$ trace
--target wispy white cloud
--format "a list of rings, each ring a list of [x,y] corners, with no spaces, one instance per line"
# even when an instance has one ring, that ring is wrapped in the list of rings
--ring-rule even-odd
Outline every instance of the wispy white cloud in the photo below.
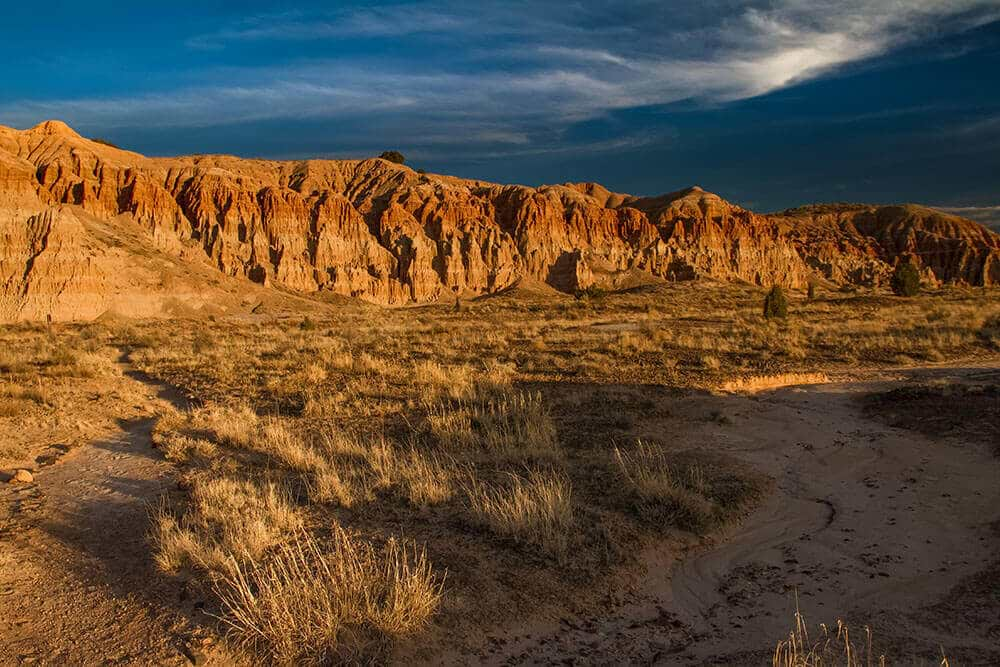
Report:
[[[939,210],[973,220],[982,224],[990,228],[994,231],[1000,233],[1000,205],[994,205],[990,206],[953,206],[949,207],[941,206],[934,206]]]
[[[417,5],[397,5],[381,8],[353,9],[315,15],[299,11],[251,16],[231,25],[190,37],[186,43],[187,47],[198,49],[220,49],[231,43],[262,41],[303,41],[353,37],[394,37],[423,33],[451,32],[470,28],[470,20],[465,17]]]
[[[279,41],[314,41],[321,45],[344,38],[414,41],[410,52],[428,47],[421,58],[376,59],[357,50],[248,68],[207,67],[198,73],[201,83],[165,91],[56,100],[17,100],[0,104],[0,122],[23,126],[54,116],[93,132],[126,126],[199,127],[277,119],[381,120],[406,118],[388,126],[410,130],[409,144],[430,145],[452,136],[455,144],[505,144],[545,151],[557,148],[561,130],[577,121],[599,118],[615,110],[693,100],[722,104],[764,94],[816,78],[929,37],[965,30],[1000,18],[1000,0],[842,0],[836,4],[811,0],[778,0],[768,3],[714,0],[705,3],[619,2],[536,3],[484,2],[473,11],[453,0],[442,0],[313,14],[296,12],[251,17],[190,38],[187,46],[208,50]],[[442,55],[430,48],[446,41],[449,49]]]

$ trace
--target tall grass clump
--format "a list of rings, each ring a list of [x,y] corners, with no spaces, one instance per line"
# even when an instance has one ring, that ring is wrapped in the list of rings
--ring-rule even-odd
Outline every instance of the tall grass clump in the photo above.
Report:
[[[776,645],[772,659],[772,667],[871,667],[876,664],[883,667],[887,664],[885,655],[876,656],[872,646],[872,631],[867,625],[864,629],[864,642],[858,646],[851,640],[849,628],[843,621],[838,620],[835,632],[822,623],[819,627],[820,631],[816,638],[811,638],[804,618],[797,608],[795,615],[795,625],[787,639],[779,641]],[[947,658],[942,658],[941,667],[947,667],[948,663]]]
[[[497,534],[541,547],[550,554],[561,557],[566,553],[574,519],[572,500],[572,489],[569,480],[560,475],[535,471],[526,478],[511,474],[507,485],[495,485],[474,483],[468,490],[471,513],[476,519]]]
[[[222,603],[222,620],[227,624],[229,641],[253,659],[284,665],[299,664],[316,665],[356,661],[361,657],[353,654],[380,638],[405,635],[423,626],[438,608],[444,579],[436,575],[423,550],[391,538],[381,551],[353,537],[336,525],[329,540],[322,548],[315,538],[305,534],[277,549],[270,557],[231,563],[230,573],[214,587]]]
[[[292,470],[304,473],[312,472],[322,467],[325,461],[321,454],[289,428],[287,424],[279,418],[270,417],[263,421],[260,429],[252,443],[253,448],[270,456]]]
[[[225,570],[232,558],[256,558],[301,526],[301,519],[286,490],[273,483],[259,485],[247,480],[237,480],[226,477],[196,479],[192,489],[188,508],[178,516],[162,505],[154,512],[152,540],[154,544],[156,562],[162,571],[175,572],[184,567],[195,567],[215,571]]]
[[[449,457],[421,451],[413,444],[406,450],[383,436],[368,439],[334,428],[328,428],[323,434],[317,447],[310,450],[317,460],[310,470],[311,475],[307,482],[311,500],[350,507],[361,501],[374,500],[378,491],[392,489],[416,506],[436,505],[453,498],[458,467]]]
[[[540,395],[536,393],[501,394],[482,403],[463,402],[438,404],[429,411],[428,424],[431,432],[440,444],[453,451],[469,453],[476,450],[495,458],[552,458],[560,455],[555,425]]]
[[[254,441],[259,429],[260,419],[253,409],[243,403],[225,406],[213,406],[196,411],[192,416],[193,424],[197,427],[209,431],[216,440],[223,444],[243,448],[249,448]]]
[[[626,452],[616,447],[613,455],[616,466],[631,494],[643,504],[646,511],[651,510],[656,514],[663,514],[680,528],[696,531],[703,530],[710,524],[716,513],[716,506],[708,496],[709,486],[703,469],[696,465],[681,466],[672,464],[667,454],[661,447],[638,440],[635,447]]]

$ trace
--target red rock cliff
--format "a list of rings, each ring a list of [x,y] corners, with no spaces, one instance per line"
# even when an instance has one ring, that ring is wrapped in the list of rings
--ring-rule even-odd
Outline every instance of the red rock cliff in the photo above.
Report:
[[[385,304],[428,301],[454,293],[488,293],[507,287],[523,276],[542,280],[561,290],[572,290],[628,272],[644,272],[670,281],[702,277],[799,286],[817,277],[837,283],[873,284],[882,283],[900,257],[911,257],[921,264],[928,279],[982,285],[1000,284],[1000,237],[974,222],[915,206],[819,206],[766,216],[745,210],[696,187],[650,199],[611,193],[597,184],[570,184],[529,188],[423,174],[380,159],[282,162],[211,156],[149,158],[84,139],[64,124],[52,120],[24,132],[0,127],[0,232],[4,249],[0,264],[0,315],[8,319],[27,308],[26,295],[54,282],[86,284],[89,290],[99,289],[105,267],[85,256],[66,210],[80,210],[97,219],[126,219],[146,232],[155,249],[212,264],[226,274],[301,291],[325,290]]]

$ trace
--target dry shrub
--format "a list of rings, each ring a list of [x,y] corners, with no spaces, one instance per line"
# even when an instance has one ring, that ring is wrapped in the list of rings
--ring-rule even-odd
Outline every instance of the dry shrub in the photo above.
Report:
[[[815,639],[810,638],[807,625],[801,613],[796,610],[795,619],[795,626],[786,640],[779,641],[775,648],[772,663],[774,667],[870,667],[876,663],[882,667],[886,665],[886,656],[876,655],[872,647],[872,633],[869,627],[865,627],[865,642],[860,646],[855,645],[851,640],[848,626],[841,620],[837,621],[836,631],[832,632],[825,624],[821,624],[819,636]],[[940,666],[945,667],[949,664],[947,658],[943,657]]]
[[[474,375],[472,369],[467,366],[446,367],[434,361],[423,361],[414,365],[411,375],[411,382],[422,390],[421,399],[426,403],[430,403],[443,397],[454,399],[462,399],[470,397],[474,392]]]
[[[324,466],[325,460],[320,453],[308,445],[279,418],[272,417],[263,420],[259,435],[251,447],[270,456],[287,467],[298,472],[308,473]]]
[[[151,431],[151,439],[154,446],[161,451],[166,459],[178,463],[186,463],[196,458],[211,460],[217,456],[218,450],[214,442],[198,437],[193,437],[181,432],[187,425],[191,417],[191,413],[179,411],[171,408],[159,416]]]
[[[697,465],[682,466],[672,465],[666,452],[659,446],[639,441],[628,453],[616,447],[614,451],[614,460],[630,491],[645,504],[663,512],[679,527],[690,530],[702,530],[710,523],[716,512],[716,506],[707,495],[709,490],[704,471]]]
[[[9,382],[2,382],[0,385],[0,398],[26,401],[30,401],[40,405],[45,405],[49,404],[49,399],[42,387],[40,381],[35,387],[25,386],[20,384]]]
[[[417,505],[433,505],[452,499],[459,467],[449,458],[421,452],[412,443],[408,450],[402,449],[383,436],[367,440],[338,429],[330,428],[323,432],[316,451],[323,458],[314,466],[310,489],[310,497],[317,502],[330,502],[349,507],[362,499],[371,500],[379,490],[397,489],[404,498]]]
[[[548,553],[561,557],[566,553],[573,524],[572,488],[568,479],[558,474],[534,471],[526,478],[511,474],[508,483],[504,485],[489,485],[473,481],[468,491],[471,512],[476,519],[497,534],[542,547]]]
[[[214,406],[198,410],[192,414],[192,421],[195,427],[207,430],[212,433],[213,437],[222,444],[243,448],[251,448],[259,429],[260,418],[248,405],[242,404],[228,406]]]
[[[280,548],[270,558],[248,560],[246,564],[232,562],[229,575],[215,587],[222,602],[222,620],[229,625],[229,637],[235,646],[257,659],[280,664],[326,664],[349,661],[350,652],[367,638],[405,635],[423,626],[438,607],[443,583],[435,574],[423,550],[392,539],[380,551],[351,537],[346,531],[335,525],[327,550],[321,548],[314,537],[304,535]]]
[[[441,445],[453,451],[457,450],[466,453],[473,448],[486,452],[492,457],[509,458],[551,458],[560,456],[555,425],[539,394],[520,393],[504,395],[480,404],[469,403],[441,404],[432,408],[428,415],[428,428]]]
[[[233,558],[256,558],[290,532],[301,527],[301,520],[286,491],[273,483],[259,486],[250,481],[220,477],[196,480],[191,492],[190,505],[179,518],[162,505],[155,513],[153,541],[156,548],[156,562],[163,571],[172,572],[186,566],[196,566],[210,570],[224,570]]]

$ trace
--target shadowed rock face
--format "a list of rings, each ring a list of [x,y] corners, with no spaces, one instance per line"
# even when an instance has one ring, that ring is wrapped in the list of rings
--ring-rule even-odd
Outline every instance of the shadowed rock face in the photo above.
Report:
[[[24,132],[0,127],[0,228],[4,249],[0,264],[0,319],[41,318],[46,290],[98,290],[112,267],[87,250],[88,240],[75,221],[74,210],[102,220],[126,220],[146,231],[152,248],[211,264],[228,275],[302,291],[323,290],[385,304],[429,301],[455,293],[490,294],[526,277],[569,291],[594,284],[613,286],[637,274],[677,281],[699,277],[801,286],[815,278],[842,284],[878,284],[885,280],[899,257],[912,256],[923,266],[925,279],[990,285],[1000,283],[1000,237],[974,222],[917,206],[832,206],[803,208],[768,216],[747,211],[697,187],[650,199],[611,193],[597,184],[570,184],[532,188],[428,175],[380,159],[282,162],[215,156],[149,158],[84,139],[63,123],[51,120]]]

